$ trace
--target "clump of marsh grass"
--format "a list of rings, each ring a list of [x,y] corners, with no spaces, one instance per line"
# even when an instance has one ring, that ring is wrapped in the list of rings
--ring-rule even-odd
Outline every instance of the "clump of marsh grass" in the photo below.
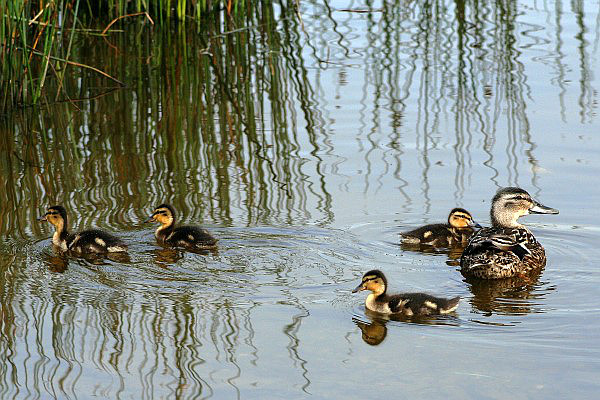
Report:
[[[107,29],[117,22],[127,17],[143,16],[153,23],[166,24],[188,22],[195,22],[200,26],[204,18],[210,18],[211,14],[223,14],[228,18],[242,24],[247,20],[244,16],[259,13],[259,8],[272,6],[271,1],[227,0],[102,0],[98,1],[84,0],[0,0],[0,9],[4,10],[1,16],[0,27],[0,115],[17,108],[35,104],[51,102],[58,99],[63,89],[62,81],[65,73],[69,68],[88,68],[120,85],[122,83],[98,66],[82,64],[72,57],[72,46],[77,35],[107,35]]]

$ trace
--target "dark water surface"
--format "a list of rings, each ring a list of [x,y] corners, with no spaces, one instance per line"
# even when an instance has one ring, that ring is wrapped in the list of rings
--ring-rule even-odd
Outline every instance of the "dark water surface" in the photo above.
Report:
[[[128,88],[113,90],[114,83],[88,70],[69,69],[52,105],[7,116],[0,122],[0,399],[317,398],[479,398],[502,399],[596,398],[600,390],[600,266],[600,213],[600,125],[597,76],[600,41],[600,1],[478,2],[405,2],[399,4],[301,1],[300,15],[273,7],[276,23],[267,23],[256,15],[249,28],[237,31],[224,20],[203,28],[169,29],[133,23],[105,38],[81,37],[73,50],[73,59],[97,66],[126,83]],[[500,186],[519,185],[561,214],[523,218],[547,250],[548,265],[534,282],[464,282],[451,255],[404,250],[398,244],[398,233],[425,223],[443,221],[452,207],[464,206],[484,225],[489,224],[490,198]],[[351,295],[363,272],[376,267],[386,272],[392,289],[464,297],[455,315],[420,321],[385,320],[364,310],[364,295]],[[96,226],[116,233],[130,244],[129,259],[88,260],[62,256],[51,249],[51,227],[36,221],[46,207],[59,202],[68,209],[74,230]],[[155,244],[152,226],[143,224],[154,205],[172,202],[184,222],[204,225],[220,239],[218,252],[203,254],[164,249]]]

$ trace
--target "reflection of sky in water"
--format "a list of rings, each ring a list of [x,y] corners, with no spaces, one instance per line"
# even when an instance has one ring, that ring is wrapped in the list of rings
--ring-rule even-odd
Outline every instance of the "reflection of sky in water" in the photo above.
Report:
[[[234,108],[217,88],[206,101],[191,89],[217,78],[198,67],[191,51],[179,83],[170,82],[169,57],[133,65],[143,70],[146,84],[100,98],[79,114],[65,106],[42,111],[41,117],[3,123],[1,227],[11,239],[1,245],[2,286],[1,397],[114,398],[266,398],[316,396],[320,398],[365,397],[375,390],[382,396],[477,398],[489,396],[524,398],[588,395],[597,391],[597,308],[590,304],[600,280],[595,263],[600,225],[597,210],[600,139],[595,76],[598,65],[599,29],[597,4],[582,2],[513,3],[500,15],[501,4],[426,9],[419,1],[401,6],[376,3],[371,14],[342,10],[365,8],[360,3],[300,4],[305,31],[291,17],[288,37],[283,20],[277,25],[285,46],[268,54],[273,64],[263,70],[259,51],[254,71],[275,70],[279,90],[247,104],[234,75],[228,89],[239,97]],[[526,285],[475,285],[464,282],[446,255],[403,251],[397,245],[397,232],[427,222],[443,221],[455,204],[469,208],[480,223],[488,223],[489,200],[497,187],[520,184],[543,203],[562,211],[558,216],[529,216],[525,220],[547,249],[549,264],[538,280]],[[364,271],[376,267],[386,272],[394,290],[426,291],[464,298],[456,316],[417,323],[373,319],[363,310],[364,295],[349,295]],[[129,264],[110,260],[101,265],[54,256],[49,246],[50,229],[32,222],[50,198],[68,203],[75,229],[94,225],[118,232],[131,243]],[[182,221],[206,224],[221,241],[217,254],[199,255],[156,248],[150,227],[140,224],[154,206],[167,199],[176,205]],[[255,128],[236,121],[237,111],[258,117]],[[114,45],[142,52],[130,39],[113,37]],[[211,104],[220,110],[229,107],[231,120],[203,108]],[[257,79],[252,90],[272,89],[273,81]],[[374,339],[371,347],[363,343],[365,331]],[[137,68],[125,72],[135,82]]]

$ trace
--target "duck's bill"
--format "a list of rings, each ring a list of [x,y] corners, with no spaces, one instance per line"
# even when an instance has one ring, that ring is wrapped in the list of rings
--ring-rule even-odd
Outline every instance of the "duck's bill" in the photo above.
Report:
[[[144,219],[144,223],[148,223],[154,221],[154,214],[152,215],[145,220]]]
[[[538,214],[559,214],[558,210],[553,208],[547,207],[539,203],[535,203],[534,206],[529,209],[530,214],[531,213]]]
[[[483,227],[480,224],[472,220],[469,224],[469,228],[470,227],[478,229],[480,229]]]
[[[47,221],[47,215],[44,215],[38,218],[36,219],[39,221]]]
[[[360,291],[365,290],[365,289],[362,283],[357,286],[357,287],[352,290],[352,293],[356,293]]]

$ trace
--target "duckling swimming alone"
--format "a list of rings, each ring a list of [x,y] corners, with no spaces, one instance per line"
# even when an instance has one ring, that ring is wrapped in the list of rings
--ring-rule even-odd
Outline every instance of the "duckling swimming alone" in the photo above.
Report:
[[[194,226],[185,226],[175,227],[175,212],[172,206],[166,204],[162,204],[155,208],[153,213],[146,222],[156,221],[162,225],[155,230],[155,236],[159,244],[176,247],[179,246],[194,249],[202,250],[211,249],[216,247],[217,241],[207,230]]]
[[[432,224],[421,227],[402,234],[402,242],[406,244],[416,244],[429,245],[437,247],[466,246],[470,237],[472,236],[476,228],[482,228],[479,224],[474,221],[470,213],[466,210],[462,208],[453,208],[449,214],[447,224]]]
[[[479,231],[472,237],[461,258],[461,273],[465,276],[472,276],[485,279],[495,279],[526,275],[545,266],[546,258],[544,249],[531,232],[524,226],[517,222],[518,218],[531,213],[542,214],[559,214],[558,210],[544,206],[537,202],[523,189],[515,187],[508,187],[499,190],[492,200],[491,215],[492,226]]]
[[[447,314],[455,310],[458,306],[460,297],[456,297],[451,299],[438,298],[424,293],[408,293],[389,295],[386,293],[387,287],[387,280],[384,274],[378,270],[372,270],[364,274],[361,283],[351,292],[355,293],[359,291],[368,290],[372,292],[367,297],[365,301],[366,308],[373,311],[385,314],[397,314],[409,317],[412,316],[421,316]]]
[[[48,208],[47,212],[37,220],[43,221],[47,221],[55,226],[55,232],[53,236],[52,242],[63,251],[67,251],[71,250],[78,253],[84,254],[88,253],[97,254],[127,251],[127,246],[118,238],[106,232],[96,229],[85,230],[74,234],[68,233],[68,220],[66,211],[64,207],[57,205]]]

